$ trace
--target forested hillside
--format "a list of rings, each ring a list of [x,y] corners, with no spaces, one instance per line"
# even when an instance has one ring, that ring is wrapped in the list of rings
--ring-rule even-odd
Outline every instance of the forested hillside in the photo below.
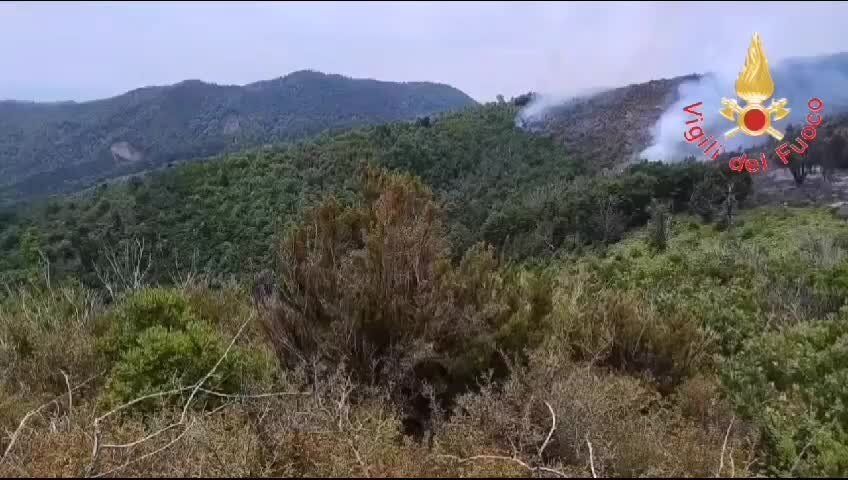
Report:
[[[103,185],[73,197],[51,200],[25,210],[7,210],[0,219],[0,271],[7,280],[21,279],[44,259],[33,253],[41,250],[56,275],[72,274],[96,285],[94,271],[105,246],[115,249],[129,242],[144,241],[150,253],[166,261],[155,262],[163,268],[188,268],[214,274],[247,274],[261,270],[269,262],[269,243],[298,213],[329,193],[351,200],[357,173],[364,163],[413,173],[433,188],[449,219],[449,237],[456,253],[480,241],[488,242],[510,257],[523,258],[553,255],[564,247],[566,251],[617,240],[630,228],[644,224],[651,199],[672,200],[674,209],[686,208],[695,185],[720,173],[711,166],[693,163],[674,166],[637,165],[620,177],[598,177],[595,164],[572,160],[564,149],[550,140],[529,135],[514,127],[515,106],[493,104],[435,120],[370,127],[337,135],[327,135],[295,145],[249,151],[206,162],[182,165],[151,176],[134,178],[123,184]],[[154,271],[155,278],[163,279],[168,271]],[[748,191],[740,189],[737,195],[741,201]]]
[[[592,476],[832,476],[848,473],[844,404],[848,401],[844,346],[848,328],[848,225],[823,208],[745,207],[755,183],[748,174],[729,173],[722,162],[638,163],[614,175],[556,142],[515,127],[518,107],[504,101],[433,118],[368,127],[194,162],[0,213],[0,395],[0,475],[15,476]],[[837,155],[839,127],[824,135],[825,153]]]
[[[350,78],[310,71],[299,71],[277,79],[240,86],[222,86],[191,80],[170,86],[141,88],[113,98],[83,103],[66,102],[46,104],[9,101],[0,102],[0,203],[78,189],[98,181],[162,166],[172,162],[182,161],[300,138],[325,131],[415,118],[463,108],[476,103],[469,97],[451,86],[429,83],[398,83]]]

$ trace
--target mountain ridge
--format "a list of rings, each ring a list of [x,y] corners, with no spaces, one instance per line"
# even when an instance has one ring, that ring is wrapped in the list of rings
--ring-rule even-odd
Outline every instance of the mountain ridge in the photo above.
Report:
[[[266,144],[290,141],[326,131],[335,131],[364,125],[408,120],[460,109],[477,104],[470,96],[451,86],[429,82],[394,82],[354,78],[308,70],[300,70],[278,78],[242,85],[222,85],[191,79],[171,85],[141,87],[113,97],[85,102],[49,102],[1,101],[0,109],[0,201],[7,203],[77,190],[107,179],[163,166],[171,162],[211,156]]]

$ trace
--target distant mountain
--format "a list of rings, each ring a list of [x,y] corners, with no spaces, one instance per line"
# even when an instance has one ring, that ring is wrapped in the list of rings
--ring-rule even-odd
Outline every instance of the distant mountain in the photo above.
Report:
[[[103,180],[163,166],[169,163],[296,139],[329,130],[334,131],[362,125],[407,120],[459,109],[477,103],[467,95],[448,85],[423,82],[401,83],[352,78],[309,71],[299,71],[280,78],[241,86],[224,86],[189,80],[173,85],[141,88],[113,98],[81,103],[72,102],[42,103],[11,101],[0,101],[0,203],[75,190]]]

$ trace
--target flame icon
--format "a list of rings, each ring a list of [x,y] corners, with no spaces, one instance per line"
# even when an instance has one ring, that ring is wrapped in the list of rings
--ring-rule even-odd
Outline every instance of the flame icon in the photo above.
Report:
[[[719,113],[725,118],[731,121],[737,122],[738,126],[725,133],[725,137],[729,139],[742,132],[750,136],[759,136],[768,134],[778,140],[783,140],[783,134],[771,125],[772,121],[778,121],[787,117],[790,113],[787,99],[773,100],[768,108],[764,107],[763,103],[774,95],[775,85],[771,75],[767,58],[759,34],[755,33],[747,55],[745,65],[736,82],[736,90],[737,96],[743,99],[748,104],[742,108],[735,99],[722,99],[723,108]]]

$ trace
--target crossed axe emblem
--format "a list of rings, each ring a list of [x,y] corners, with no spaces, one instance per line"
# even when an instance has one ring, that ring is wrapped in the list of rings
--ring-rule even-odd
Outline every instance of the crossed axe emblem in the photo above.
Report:
[[[768,109],[758,103],[750,103],[743,108],[739,105],[735,99],[723,99],[722,101],[723,108],[719,113],[725,118],[733,122],[737,122],[738,125],[724,134],[726,139],[731,139],[741,132],[751,136],[759,136],[768,134],[779,141],[783,139],[784,135],[770,124],[785,118],[790,114],[790,109],[786,108],[788,104],[788,99],[773,100]]]

